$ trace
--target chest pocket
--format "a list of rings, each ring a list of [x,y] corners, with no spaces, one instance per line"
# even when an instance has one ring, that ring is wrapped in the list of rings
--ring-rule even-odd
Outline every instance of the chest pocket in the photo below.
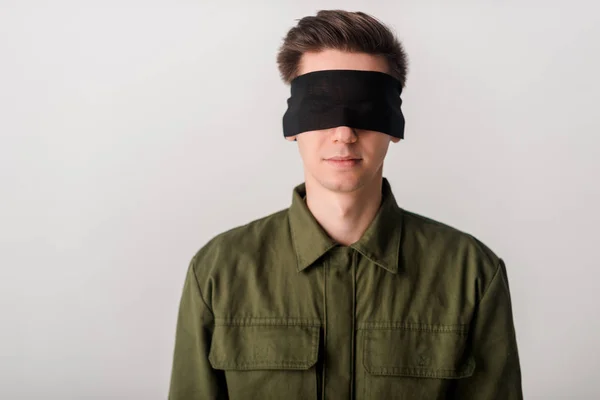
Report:
[[[209,356],[209,361],[214,369],[224,370],[230,400],[243,399],[317,399],[317,376],[316,365],[318,357],[319,337],[319,326],[287,325],[216,325],[213,334]]]
[[[369,328],[364,331],[363,354],[363,364],[365,372],[365,387],[364,399],[443,399],[456,379],[467,378],[473,374],[475,364],[466,347],[466,330],[461,326],[412,325],[396,328]]]

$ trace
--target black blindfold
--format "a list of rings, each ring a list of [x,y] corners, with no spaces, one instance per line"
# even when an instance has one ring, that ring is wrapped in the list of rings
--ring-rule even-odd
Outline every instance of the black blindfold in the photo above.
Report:
[[[402,90],[401,82],[389,74],[376,71],[350,70],[321,70],[300,75],[291,81],[291,95],[287,100],[288,108],[283,117],[283,129],[285,137],[292,136],[303,132],[343,126],[366,130],[376,131],[403,139],[405,122],[401,109],[402,101],[400,97]]]

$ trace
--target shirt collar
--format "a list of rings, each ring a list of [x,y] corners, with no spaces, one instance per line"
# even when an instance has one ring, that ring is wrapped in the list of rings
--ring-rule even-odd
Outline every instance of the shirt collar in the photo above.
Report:
[[[382,201],[379,209],[374,218],[360,239],[350,246],[377,265],[392,273],[397,273],[402,229],[402,209],[398,206],[387,179],[383,177],[382,190]],[[338,245],[324,230],[313,216],[304,200],[306,193],[305,182],[293,188],[292,203],[289,209],[289,220],[293,244],[297,259],[297,270],[301,271],[311,265],[329,250]]]

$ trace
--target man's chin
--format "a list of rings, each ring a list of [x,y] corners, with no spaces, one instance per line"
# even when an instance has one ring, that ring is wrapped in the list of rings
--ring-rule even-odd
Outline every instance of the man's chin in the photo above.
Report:
[[[347,193],[355,191],[364,185],[359,176],[353,177],[347,177],[332,177],[328,179],[325,179],[320,182],[323,187],[331,191],[343,193]]]

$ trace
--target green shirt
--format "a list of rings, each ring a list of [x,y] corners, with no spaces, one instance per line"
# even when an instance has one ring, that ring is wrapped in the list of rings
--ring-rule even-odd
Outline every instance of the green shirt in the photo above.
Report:
[[[504,399],[522,399],[521,373],[506,270],[503,260],[473,236],[451,227],[400,208],[397,204],[388,181],[384,178],[380,209],[360,240],[349,246],[338,245],[322,229],[304,202],[305,183],[295,186],[290,207],[215,236],[195,254],[189,266],[179,309],[169,396],[170,400],[215,399],[384,399]]]

